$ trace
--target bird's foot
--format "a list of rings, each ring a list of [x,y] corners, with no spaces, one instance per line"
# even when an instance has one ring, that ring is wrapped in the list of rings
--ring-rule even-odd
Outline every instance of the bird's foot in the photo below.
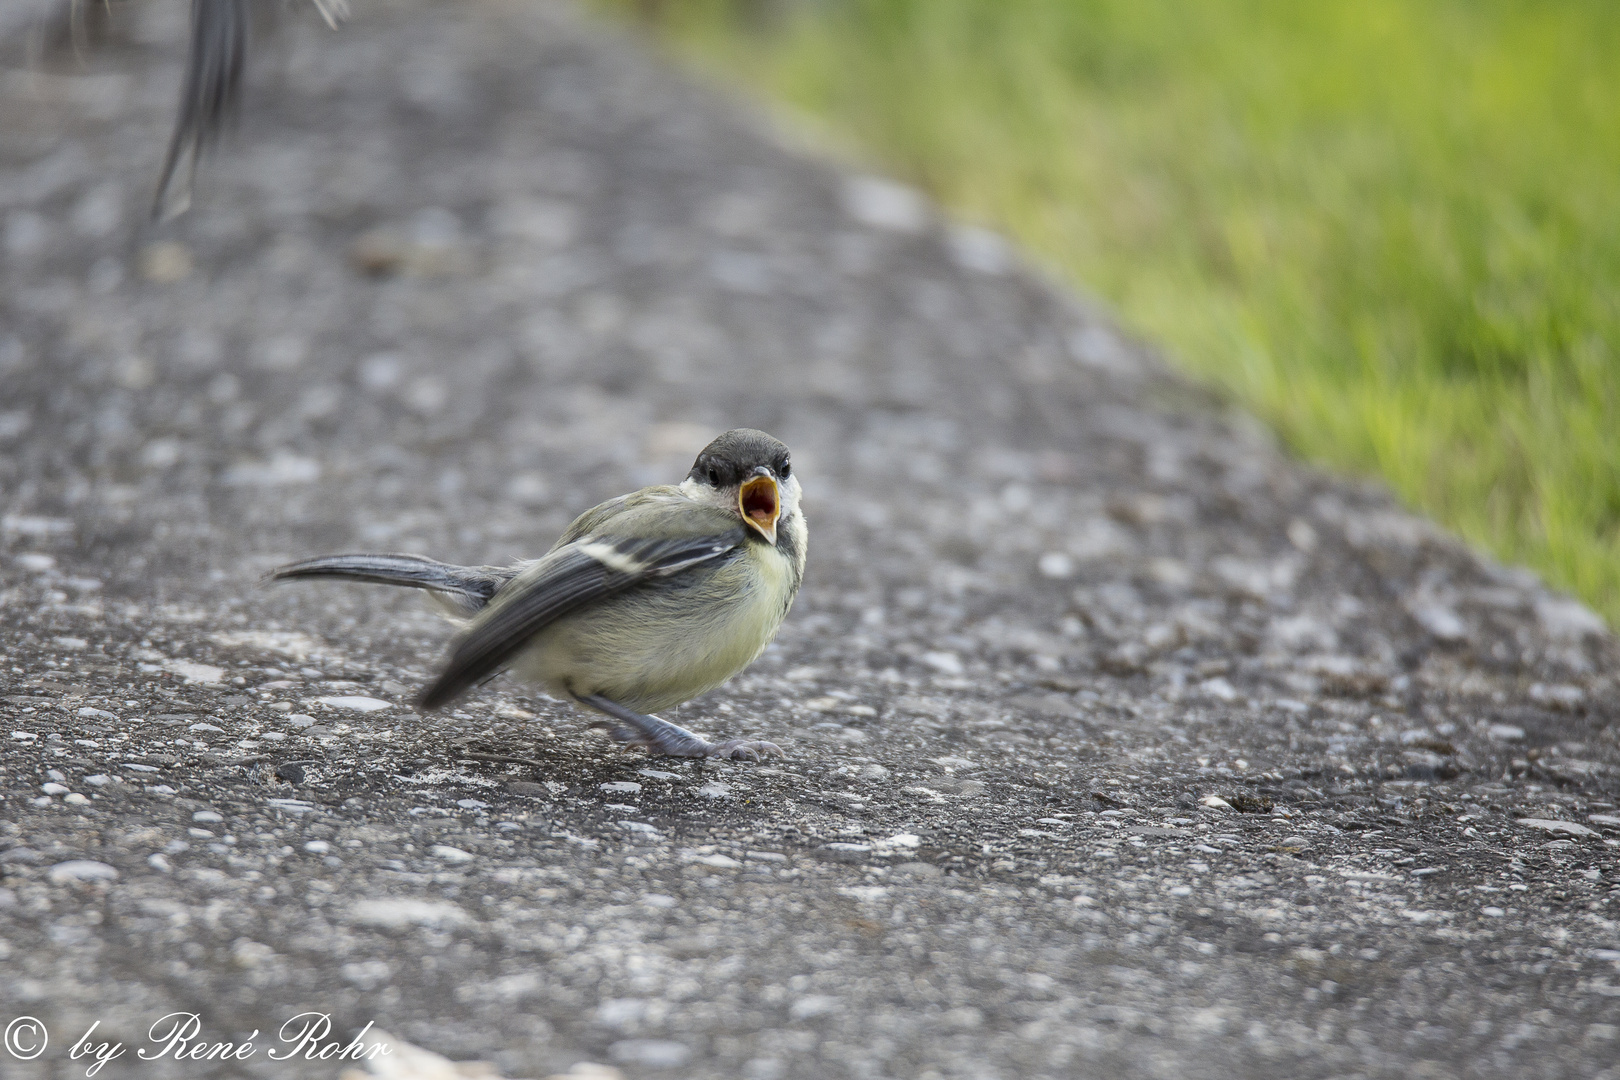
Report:
[[[693,733],[675,725],[668,725],[669,729],[649,733],[627,726],[612,728],[609,733],[615,741],[627,747],[640,747],[653,755],[677,757],[709,757],[737,760],[758,761],[770,756],[786,757],[780,747],[771,742],[760,740],[733,739],[712,743]]]
[[[650,754],[675,757],[712,757],[739,760],[759,761],[768,756],[785,757],[778,745],[766,741],[734,739],[711,743],[694,733],[657,717],[638,713],[600,695],[580,695],[577,700],[622,722],[609,730],[610,737],[622,745],[645,748]]]

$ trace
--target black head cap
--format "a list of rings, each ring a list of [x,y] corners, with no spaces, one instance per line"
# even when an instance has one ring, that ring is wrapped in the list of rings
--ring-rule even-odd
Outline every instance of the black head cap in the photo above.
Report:
[[[766,433],[753,429],[740,428],[728,431],[715,438],[698,456],[687,478],[719,489],[739,485],[759,467],[763,465],[779,478],[785,480],[791,473],[790,453],[786,445]]]

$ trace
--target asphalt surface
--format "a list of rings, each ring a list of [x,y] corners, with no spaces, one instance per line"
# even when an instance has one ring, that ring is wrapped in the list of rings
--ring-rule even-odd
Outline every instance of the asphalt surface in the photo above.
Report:
[[[0,97],[0,1020],[36,1017],[52,1040],[32,1061],[22,1027],[0,1051],[4,1077],[86,1076],[81,1035],[125,1044],[100,1077],[336,1077],[339,1062],[269,1059],[289,1016],[330,1013],[334,1041],[372,1025],[490,1076],[590,1075],[773,1078],[1304,1077],[1620,1077],[1620,648],[1588,611],[1472,551],[1369,486],[1304,468],[986,234],[951,226],[918,197],[787,148],[750,109],[673,73],[643,46],[552,3],[365,3],[337,34],[302,9],[262,42],[243,125],[201,175],[192,213],[162,227],[143,220],[178,84],[182,4],[129,6],[108,48],[26,69],[13,39]],[[766,764],[654,760],[613,747],[587,716],[500,679],[444,715],[410,707],[453,634],[417,597],[353,585],[260,587],[257,575],[284,559],[348,549],[407,550],[467,563],[538,555],[576,512],[632,487],[679,478],[709,436],[738,424],[768,429],[794,448],[812,529],[807,583],[776,645],[746,674],[671,716],[709,736],[769,738],[788,755]],[[204,1043],[258,1039],[236,1060],[138,1060],[160,1016],[196,1012]]]

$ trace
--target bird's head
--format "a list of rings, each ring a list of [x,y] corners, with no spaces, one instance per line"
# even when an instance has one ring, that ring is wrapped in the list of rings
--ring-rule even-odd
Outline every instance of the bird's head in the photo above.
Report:
[[[739,515],[744,523],[770,544],[776,544],[778,523],[799,514],[800,485],[793,473],[790,452],[782,442],[761,431],[743,428],[730,430],[715,438],[698,456],[683,486],[694,495],[723,506]]]

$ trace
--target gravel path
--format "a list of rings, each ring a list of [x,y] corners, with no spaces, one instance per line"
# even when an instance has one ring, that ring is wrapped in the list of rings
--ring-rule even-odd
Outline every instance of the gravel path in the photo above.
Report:
[[[149,4],[90,68],[6,69],[0,88],[0,1020],[37,1016],[53,1041],[32,1063],[0,1058],[6,1078],[85,1076],[67,1051],[89,1026],[127,1047],[98,1077],[336,1077],[338,1062],[269,1060],[282,1021],[306,1009],[331,1014],[335,1040],[367,1024],[505,1078],[542,1077],[594,1060],[633,1078],[1620,1077],[1620,648],[1584,608],[1484,559],[1372,488],[1304,469],[984,234],[951,227],[914,195],[783,148],[748,114],[554,3],[363,3],[341,34],[304,11],[263,42],[244,123],[178,223],[142,224],[177,85],[181,4]],[[452,632],[413,597],[357,586],[260,588],[256,575],[290,557],[361,547],[481,563],[540,553],[577,511],[634,486],[678,478],[713,432],[739,424],[769,429],[794,448],[812,527],[809,578],[777,645],[748,673],[674,717],[708,735],[769,738],[788,752],[772,764],[668,762],[614,749],[586,717],[502,679],[443,716],[409,707]],[[262,1037],[241,1061],[137,1061],[154,1020],[196,1011],[209,1041]]]

